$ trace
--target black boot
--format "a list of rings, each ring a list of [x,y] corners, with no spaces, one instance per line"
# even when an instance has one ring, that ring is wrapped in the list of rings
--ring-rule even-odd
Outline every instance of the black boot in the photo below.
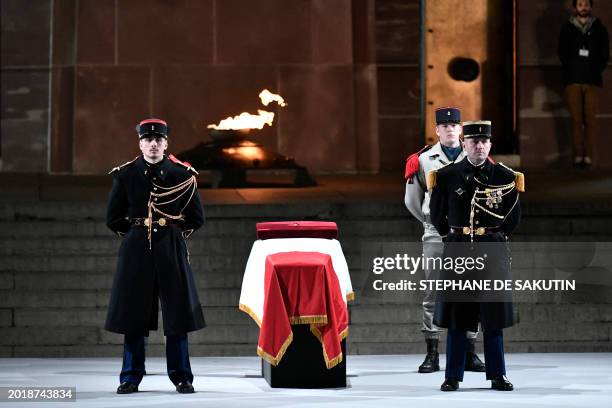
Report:
[[[468,346],[466,352],[465,367],[465,371],[480,372],[486,372],[485,365],[479,358],[475,352],[475,339],[468,339]]]
[[[138,385],[126,381],[121,383],[119,387],[117,389],[117,394],[129,394],[133,393],[138,392]]]
[[[510,391],[514,390],[512,382],[511,384],[506,377],[502,375],[503,376],[496,377],[491,380],[491,388],[496,390],[505,391]]]
[[[439,363],[438,343],[438,339],[426,339],[427,349],[427,353],[423,362],[419,367],[418,370],[419,373],[430,373],[435,372],[440,370]]]
[[[459,389],[459,383],[457,380],[448,378],[445,380],[441,386],[441,391],[455,391]]]
[[[176,391],[179,393],[184,393],[182,394],[189,393],[194,393],[195,391],[193,386],[190,381],[186,380],[179,382],[176,386]]]

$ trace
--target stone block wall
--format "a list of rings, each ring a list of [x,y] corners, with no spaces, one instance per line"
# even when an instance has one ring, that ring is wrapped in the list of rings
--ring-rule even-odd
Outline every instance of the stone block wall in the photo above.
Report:
[[[104,203],[92,202],[45,202],[0,203],[0,357],[91,356],[117,356],[121,354],[122,336],[104,331],[103,327],[120,241],[103,224]],[[255,355],[258,329],[255,323],[237,307],[244,269],[255,234],[255,222],[273,219],[332,219],[339,223],[340,240],[347,259],[357,300],[349,305],[350,321],[349,352],[353,354],[420,353],[424,350],[421,328],[421,300],[396,294],[381,294],[371,290],[372,273],[361,266],[361,244],[366,241],[384,242],[419,241],[422,227],[408,216],[402,204],[366,203],[312,203],[287,205],[206,205],[207,221],[204,228],[189,239],[190,257],[208,327],[190,335],[192,355]],[[513,352],[579,352],[612,351],[612,305],[590,302],[566,303],[518,304],[521,323],[506,331],[506,350]],[[523,222],[514,237],[515,241],[541,241],[564,239],[609,241],[612,236],[612,217],[608,207],[598,211],[558,204],[525,205]],[[149,339],[149,355],[164,355],[163,333],[157,330]]]
[[[420,53],[419,0],[260,0],[184,0],[169,2],[162,0],[30,0],[25,8],[22,0],[2,0],[1,113],[0,172],[99,174],[139,153],[132,128],[144,116],[161,116],[168,120],[173,128],[170,150],[176,154],[208,138],[205,125],[244,111],[254,112],[261,107],[256,94],[265,87],[282,94],[290,104],[284,109],[273,108],[277,114],[275,125],[252,133],[253,139],[294,158],[315,173],[401,172],[406,155],[420,148],[426,139],[420,130],[419,91]],[[556,53],[558,31],[569,15],[571,2],[517,0],[517,29],[518,135],[521,166],[528,168],[566,167],[571,156],[569,117],[562,98],[561,69]],[[606,126],[612,119],[612,64],[604,72],[594,162],[598,168],[611,168],[611,162],[605,158]],[[594,14],[611,28],[612,10],[605,2],[595,4]]]
[[[7,0],[3,5],[2,42],[3,134],[1,171],[14,171],[99,174],[139,153],[134,128],[140,119],[151,116],[166,118],[172,128],[170,151],[176,154],[209,139],[206,126],[242,112],[256,113],[262,107],[257,94],[264,88],[281,94],[289,103],[285,109],[267,108],[277,113],[273,126],[251,133],[251,139],[295,159],[315,172],[338,172],[377,171],[377,161],[370,157],[370,150],[377,150],[376,128],[371,113],[375,106],[375,82],[374,61],[355,38],[367,45],[371,34],[368,27],[371,0],[268,0],[257,2],[241,0],[184,0],[169,2],[161,0],[35,0],[30,7],[23,7],[21,1]]]

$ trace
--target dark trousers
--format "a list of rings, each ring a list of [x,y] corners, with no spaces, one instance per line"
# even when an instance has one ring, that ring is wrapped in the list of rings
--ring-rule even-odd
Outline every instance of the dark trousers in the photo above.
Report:
[[[188,350],[188,342],[187,335],[179,336],[166,336],[166,345],[167,372],[170,379],[175,385],[182,381],[188,380],[189,382],[193,382],[193,376],[190,365]],[[120,378],[121,383],[126,381],[137,385],[140,383],[145,372],[145,345],[144,336],[130,336],[126,335],[124,341],[123,363]]]
[[[447,335],[446,366],[446,378],[462,381],[464,376],[467,340],[465,330],[457,330],[449,329]],[[499,330],[484,330],[483,335],[484,351],[486,371],[486,377],[488,380],[506,374],[503,347],[503,332],[500,328]]]

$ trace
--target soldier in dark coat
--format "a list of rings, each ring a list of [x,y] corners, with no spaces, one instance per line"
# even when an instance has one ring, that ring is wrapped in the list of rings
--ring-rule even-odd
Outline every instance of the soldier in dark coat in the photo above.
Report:
[[[157,330],[158,301],[161,305],[166,346],[168,375],[179,393],[195,392],[192,385],[193,379],[189,361],[187,333],[203,328],[205,324],[190,263],[185,239],[204,224],[204,216],[193,168],[171,156],[165,156],[169,129],[165,121],[157,119],[146,119],[137,126],[142,155],[131,161],[113,169],[113,183],[108,202],[106,221],[108,227],[122,238],[105,327],[109,331],[125,335],[123,363],[118,394],[135,392],[145,372],[145,359],[144,338],[152,330]]]
[[[432,223],[441,235],[445,237],[446,246],[450,248],[461,246],[452,243],[501,243],[494,246],[498,255],[493,257],[496,264],[488,266],[498,275],[507,275],[510,267],[510,259],[506,247],[507,236],[516,228],[520,219],[519,191],[524,191],[524,178],[522,174],[514,171],[500,163],[494,163],[488,157],[491,146],[491,123],[487,121],[464,122],[464,148],[467,154],[467,159],[428,173],[428,186],[431,190],[430,208]],[[514,324],[512,302],[481,302],[477,300],[472,302],[440,301],[436,303],[434,322],[438,326],[448,328],[446,378],[441,387],[442,392],[458,390],[458,382],[463,380],[464,369],[466,332],[476,330],[480,322],[483,332],[485,356],[486,378],[492,381],[492,389],[511,391],[513,387],[506,377],[503,350],[503,329]],[[467,245],[479,251],[478,245]]]
[[[439,142],[432,146],[428,146],[407,158],[405,176],[406,180],[405,201],[406,206],[413,216],[422,222],[424,230],[422,238],[423,244],[423,254],[427,257],[434,257],[442,255],[441,237],[431,222],[429,205],[430,194],[426,187],[426,175],[429,170],[438,169],[452,162],[458,162],[464,159],[465,153],[461,146],[461,112],[459,108],[451,107],[442,107],[435,110],[436,122],[435,131],[439,138]],[[422,329],[427,347],[427,353],[423,362],[418,368],[418,373],[428,373],[439,371],[439,361],[438,344],[441,331],[433,322],[435,307],[435,291],[426,291],[422,302],[423,308]],[[478,330],[467,332],[468,340],[466,354],[466,371],[484,372],[486,367],[475,352],[475,344]],[[423,271],[426,280],[434,273],[433,268],[424,266]]]

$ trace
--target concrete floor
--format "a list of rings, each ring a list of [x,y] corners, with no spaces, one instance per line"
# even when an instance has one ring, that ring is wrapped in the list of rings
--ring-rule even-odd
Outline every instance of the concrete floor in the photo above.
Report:
[[[345,407],[349,408],[382,407],[472,408],[476,406],[515,407],[612,407],[612,353],[552,354],[506,354],[508,376],[515,386],[515,392],[491,391],[483,373],[467,373],[459,392],[443,393],[438,390],[444,373],[419,374],[414,371],[423,358],[419,355],[349,356],[347,372],[350,385],[347,389],[303,390],[293,389],[271,389],[259,375],[260,360],[255,357],[192,358],[191,363],[195,376],[194,384],[197,393],[189,395],[178,395],[165,374],[165,358],[151,358],[146,361],[148,374],[141,384],[139,393],[130,395],[115,395],[120,359],[87,358],[73,359],[0,359],[0,387],[15,386],[54,386],[77,387],[77,402],[43,404],[22,402],[16,403],[0,402],[1,406],[31,407],[35,406],[98,407],[241,407]]]

